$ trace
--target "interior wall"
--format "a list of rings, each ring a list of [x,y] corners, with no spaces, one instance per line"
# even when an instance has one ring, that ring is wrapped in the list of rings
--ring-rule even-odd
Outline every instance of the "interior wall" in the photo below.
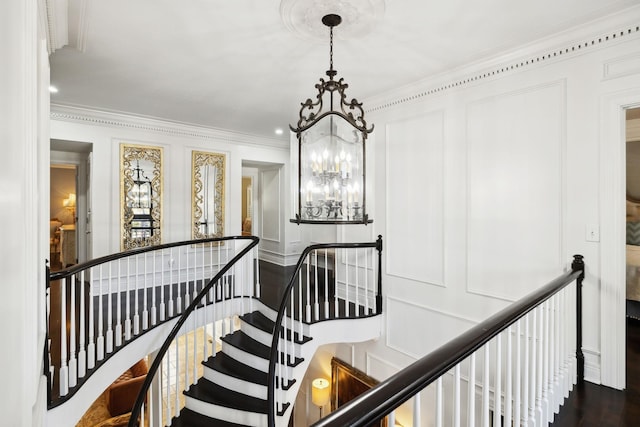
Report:
[[[375,123],[375,161],[370,169],[377,183],[373,192],[376,216],[369,232],[385,238],[383,269],[385,324],[382,338],[372,343],[342,346],[341,353],[353,352],[354,366],[381,380],[568,269],[574,254],[583,254],[588,268],[584,285],[584,348],[587,380],[600,384],[601,377],[601,293],[600,275],[600,137],[606,118],[601,116],[602,99],[610,94],[623,93],[640,86],[640,45],[636,26],[627,23],[639,17],[618,17],[591,27],[582,27],[512,53],[364,101],[370,123]],[[341,233],[348,241],[362,230],[345,228]]]
[[[288,148],[279,146],[277,141],[256,138],[224,131],[209,130],[155,120],[53,105],[52,110],[51,137],[56,139],[92,142],[93,146],[92,186],[94,195],[90,209],[92,213],[93,258],[120,251],[120,186],[119,173],[120,165],[119,152],[121,143],[158,146],[162,147],[164,160],[163,171],[163,243],[191,239],[191,152],[195,150],[221,153],[226,156],[224,209],[225,213],[225,235],[241,235],[242,185],[242,161],[261,161],[284,165],[288,159]],[[282,233],[280,253],[286,254],[287,235]],[[283,207],[289,198],[283,197],[279,200]],[[282,167],[283,181],[286,174],[286,166]]]

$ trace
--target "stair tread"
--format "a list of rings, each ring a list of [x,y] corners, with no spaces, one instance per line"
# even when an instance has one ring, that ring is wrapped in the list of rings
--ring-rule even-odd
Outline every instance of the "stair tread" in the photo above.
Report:
[[[239,317],[248,324],[253,326],[268,334],[272,334],[275,326],[275,322],[270,319],[263,314],[259,311],[255,311]],[[311,340],[313,338],[306,336],[302,336],[297,332],[295,332],[295,341],[301,344],[305,343]],[[291,330],[287,328],[287,338],[291,339]]]
[[[222,341],[223,341],[235,347],[264,359],[269,359],[270,350],[269,347],[255,340],[240,330],[233,333],[222,337]]]
[[[221,373],[243,380],[264,386],[268,386],[268,374],[238,361],[232,357],[223,352],[219,352],[214,356],[209,358],[207,361],[203,362],[203,365]]]
[[[183,408],[178,417],[172,418],[171,427],[249,427],[244,425],[211,418],[191,410],[187,408]]]
[[[205,378],[200,378],[196,384],[191,386],[189,390],[184,391],[185,395],[201,401],[226,407],[244,411],[266,414],[268,409],[268,401],[266,400],[253,397],[228,389],[213,383]]]

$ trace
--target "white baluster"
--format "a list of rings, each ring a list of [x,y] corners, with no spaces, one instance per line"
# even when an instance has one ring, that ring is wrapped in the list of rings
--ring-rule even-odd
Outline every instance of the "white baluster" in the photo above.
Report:
[[[329,317],[329,268],[328,251],[326,247],[324,250],[324,281],[324,319],[330,318]]]
[[[537,376],[536,371],[537,363],[537,312],[535,308],[527,316],[531,321],[532,336],[531,341],[531,349],[530,353],[531,357],[530,366],[530,371],[528,375],[530,381],[529,400],[529,418],[530,422],[535,422],[535,415],[536,399],[535,395],[536,389],[536,380]]]
[[[505,385],[506,389],[505,394],[505,425],[512,425],[512,419],[513,377],[513,365],[512,361],[513,357],[512,334],[512,328],[510,325],[506,331],[507,342],[506,347],[506,372]]]
[[[355,290],[354,304],[355,310],[355,317],[360,317],[360,308],[361,304],[359,300],[359,272],[358,253],[358,249],[354,249],[355,267],[355,280],[354,284]]]
[[[103,266],[102,263],[99,267],[99,278],[97,281],[99,287],[98,314],[98,335],[96,344],[97,348],[97,360],[103,360],[105,355],[104,348],[103,320],[103,285],[102,285],[104,276],[103,275]]]
[[[143,264],[144,268],[143,269],[143,297],[142,326],[142,330],[147,330],[149,327],[149,314],[147,305],[148,299],[147,273],[147,258],[148,252],[144,252]]]
[[[140,332],[139,295],[139,284],[140,280],[139,267],[139,260],[140,256],[135,254],[135,265],[136,265],[135,269],[136,273],[135,280],[134,310],[133,323],[133,334],[137,336]]]
[[[154,326],[157,324],[157,309],[156,302],[157,280],[156,278],[157,276],[156,260],[157,256],[156,251],[152,251],[151,254],[153,258],[152,267],[152,277],[151,284],[152,282],[151,295],[152,301],[151,305],[150,318],[151,325]]]
[[[116,279],[117,287],[116,291],[117,297],[116,317],[115,338],[115,345],[119,347],[122,345],[122,336],[121,311],[121,280],[122,276],[121,271],[121,261],[119,258],[117,261],[117,281]]]
[[[364,283],[364,291],[365,299],[364,297],[365,309],[365,315],[370,315],[369,308],[369,274],[368,261],[370,250],[371,249],[365,248],[364,253],[365,257],[364,258],[365,263],[364,266],[364,274],[365,278]]]
[[[495,355],[496,361],[495,377],[494,390],[494,401],[493,426],[501,426],[502,404],[501,406],[502,396],[502,332],[496,336],[496,357]]]
[[[299,306],[298,308],[299,316],[297,324],[298,324],[299,333],[302,337],[303,331],[303,319],[302,312],[303,314],[302,297],[303,290],[302,275],[298,273],[298,298]],[[295,291],[295,285],[291,290],[293,292],[292,297],[294,299]]]
[[[436,381],[436,427],[443,427],[443,415],[444,411],[443,404],[443,392],[442,375]]]
[[[179,247],[178,250],[178,265],[177,286],[176,307],[176,311],[177,315],[182,313],[181,280],[181,270],[182,272],[181,263],[181,251]]]
[[[318,288],[319,290],[318,283],[319,278],[318,271],[318,251],[314,250],[315,265],[314,274],[315,279],[314,288],[314,320],[318,321],[319,317],[319,295]],[[325,267],[326,270],[326,264]]]
[[[522,374],[523,380],[523,386],[522,399],[523,403],[522,408],[522,424],[527,426],[527,422],[529,413],[529,377],[530,373],[529,366],[529,342],[530,338],[529,321],[529,317],[528,315],[523,318],[525,327],[524,340],[524,357]]]
[[[338,273],[337,262],[339,250],[337,247],[334,251],[334,307],[334,317],[339,319],[339,315],[338,286]]]
[[[521,330],[521,319],[517,321],[516,332],[516,365],[514,374],[515,380],[515,387],[514,410],[514,420],[513,424],[518,426],[521,422],[521,390],[522,368],[521,339],[522,341]]]
[[[85,346],[85,338],[86,334],[85,325],[86,314],[85,305],[85,270],[80,271],[80,285],[79,290],[80,294],[79,321],[79,340],[78,363],[78,377],[83,378],[86,374],[86,366],[87,358]]]
[[[346,317],[350,317],[349,290],[349,251],[345,249],[344,251],[345,255],[345,303]]]
[[[488,342],[483,347],[484,351],[483,360],[483,368],[482,391],[482,412],[483,426],[489,426],[489,422],[490,382],[490,377],[489,373],[490,369],[490,347]]]
[[[420,426],[422,425],[421,416],[421,392],[419,392],[414,396],[413,405],[413,425],[416,426]]]
[[[305,319],[307,323],[311,322],[311,314],[310,293],[311,295],[310,286],[310,277],[311,261],[311,257],[309,253],[305,259],[306,269],[306,296],[305,315]]]
[[[165,275],[166,269],[165,271],[164,254],[164,249],[160,249],[160,254],[161,265],[160,272],[160,295],[159,314],[159,318],[162,323],[166,320],[166,315],[165,294],[164,289],[166,280],[165,279]]]
[[[165,417],[166,423],[162,425],[167,425],[171,422],[172,416],[171,407],[170,402],[172,397],[171,392],[170,383],[171,385],[171,374],[170,370],[171,364],[171,348],[169,348],[166,353],[165,357],[162,364],[162,371],[160,374],[162,378],[166,378],[166,381],[164,383],[165,387],[164,396],[165,396],[163,400],[167,402],[166,406],[166,410]]]
[[[543,407],[542,393],[543,387],[543,379],[544,353],[543,349],[545,337],[544,336],[544,315],[543,306],[541,305],[536,308],[538,321],[538,330],[537,359],[536,372],[537,376],[536,381],[536,420],[538,425],[546,424],[546,412]]]
[[[169,275],[168,286],[169,284],[168,291],[168,308],[167,312],[168,318],[172,318],[174,314],[173,290],[173,269],[174,263],[173,250],[172,246],[169,250]]]
[[[544,329],[544,346],[543,385],[543,410],[546,414],[544,419],[546,419],[547,423],[552,422],[553,418],[549,402],[549,391],[550,385],[549,381],[550,359],[550,327],[549,308],[550,302],[548,299],[543,305]]]
[[[70,317],[69,322],[70,326],[69,341],[69,387],[72,388],[77,385],[77,375],[76,344],[76,298],[75,294],[76,282],[76,275],[70,275],[70,301],[69,305],[70,313]]]
[[[453,414],[453,427],[461,427],[461,387],[460,383],[461,379],[460,366],[459,362],[454,368],[454,391]],[[415,402],[414,404],[414,416],[413,425],[417,426],[422,424],[416,419],[415,412]],[[419,394],[415,396],[419,396],[420,392]]]
[[[131,290],[130,287],[131,277],[131,258],[130,255],[127,259],[127,267],[126,288],[125,319],[124,330],[125,340],[127,341],[131,339],[132,335],[132,330],[131,315],[130,304],[131,298],[130,294]]]
[[[59,370],[60,382],[60,396],[65,396],[69,390],[69,372],[67,364],[67,341],[66,328],[67,324],[66,305],[66,279],[61,279],[60,282],[60,325],[60,360],[61,362]]]
[[[88,369],[93,369],[95,365],[96,350],[94,341],[95,337],[94,324],[94,294],[93,289],[94,277],[94,269],[92,268],[89,274],[89,306],[88,329],[87,361],[87,365]]]
[[[112,265],[113,264],[109,263],[108,291],[107,304],[107,321],[106,344],[106,353],[113,353],[113,332],[112,325],[113,321],[112,304],[112,294],[113,296],[112,287]]]
[[[175,360],[174,368],[175,388],[175,393],[174,397],[175,399],[174,404],[175,412],[175,416],[179,415],[181,408],[179,398],[181,394],[179,376],[180,373],[179,368],[182,362],[179,355],[178,341],[176,336],[173,342],[173,346],[175,354],[174,360]],[[214,328],[214,343],[215,341],[215,326]]]
[[[469,358],[469,362],[468,401],[468,418],[467,427],[475,427],[475,365],[476,353],[472,353]]]

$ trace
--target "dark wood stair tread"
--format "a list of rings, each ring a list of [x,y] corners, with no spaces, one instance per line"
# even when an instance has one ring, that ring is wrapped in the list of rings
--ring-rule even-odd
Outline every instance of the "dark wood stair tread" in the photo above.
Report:
[[[201,378],[196,384],[191,386],[189,390],[184,391],[185,395],[199,400],[205,402],[239,410],[257,413],[266,414],[268,409],[268,401],[249,396],[220,386],[204,378]]]
[[[252,338],[243,332],[239,330],[222,338],[223,341],[241,350],[266,360],[269,360],[270,356],[270,348]],[[296,366],[301,363],[304,359],[297,357],[293,357],[289,354],[287,362],[288,366]],[[281,362],[284,361],[284,357],[281,353]]]
[[[243,425],[221,420],[211,418],[193,411],[187,408],[183,408],[178,417],[174,417],[171,423],[171,427],[250,427]]]
[[[273,331],[275,326],[275,322],[274,322],[259,311],[255,311],[239,317],[248,324],[253,326],[256,328],[269,334],[273,334]],[[299,344],[303,344],[311,340],[311,337],[303,336],[301,337],[299,333],[295,331],[295,342]],[[290,339],[291,337],[291,330],[287,328],[287,338]]]
[[[268,386],[268,374],[240,362],[223,352],[219,352],[214,356],[209,358],[207,361],[203,362],[203,365],[221,373],[243,380],[264,386]]]

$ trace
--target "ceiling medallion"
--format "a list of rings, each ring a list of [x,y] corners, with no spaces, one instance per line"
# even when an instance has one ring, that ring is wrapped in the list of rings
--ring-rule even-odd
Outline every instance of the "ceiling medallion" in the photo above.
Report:
[[[384,0],[281,0],[280,7],[281,18],[288,29],[296,34],[308,39],[326,39],[326,28],[321,21],[323,17],[330,14],[338,15],[343,19],[339,39],[353,39],[362,37],[370,33],[384,14],[385,6]]]
[[[367,224],[373,221],[368,215],[366,208],[366,138],[373,130],[373,125],[368,128],[362,105],[354,98],[347,98],[346,91],[348,85],[343,78],[338,78],[333,62],[333,29],[343,21],[339,14],[327,14],[321,18],[322,24],[329,28],[330,43],[329,48],[330,65],[326,75],[328,79],[323,78],[314,86],[318,91],[314,99],[309,98],[302,103],[297,124],[289,127],[296,135],[296,141],[292,143],[292,175],[297,178],[296,187],[293,196],[293,217],[290,221],[299,224]]]

